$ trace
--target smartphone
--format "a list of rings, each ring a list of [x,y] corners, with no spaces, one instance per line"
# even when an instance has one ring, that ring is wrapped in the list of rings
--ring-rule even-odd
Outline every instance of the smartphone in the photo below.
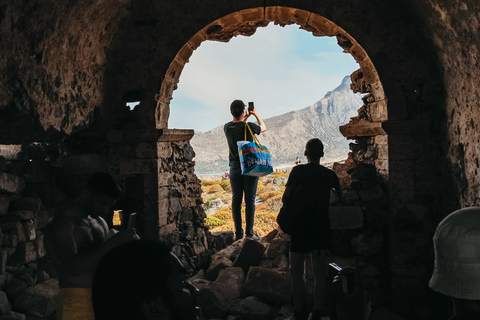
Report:
[[[254,107],[254,102],[249,102],[248,104],[248,108],[250,112],[253,111]]]
[[[129,216],[127,228],[135,228],[136,226],[136,219],[137,213],[131,213]]]

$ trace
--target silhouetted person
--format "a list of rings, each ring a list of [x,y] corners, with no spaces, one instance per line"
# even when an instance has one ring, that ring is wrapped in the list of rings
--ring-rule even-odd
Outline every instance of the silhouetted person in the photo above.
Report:
[[[293,229],[291,233],[290,250],[290,271],[292,283],[292,290],[295,320],[307,319],[308,314],[305,310],[304,302],[305,298],[305,283],[304,272],[306,255],[310,253],[314,272],[314,309],[312,315],[313,320],[320,319],[321,315],[327,312],[326,299],[326,284],[327,264],[325,256],[330,247],[330,236],[329,213],[330,192],[332,188],[341,191],[337,175],[331,170],[320,165],[320,158],[324,155],[323,144],[319,139],[311,139],[306,143],[305,154],[307,158],[307,164],[294,166],[288,178],[285,192],[282,200],[290,205],[295,204],[295,214],[297,218],[293,223]]]
[[[248,122],[253,134],[259,134],[267,130],[265,125],[257,113],[256,106],[250,113],[242,100],[235,100],[231,103],[230,110],[234,119],[224,125],[224,131],[226,136],[229,149],[230,180],[232,193],[232,212],[235,228],[236,239],[240,239],[244,236],[244,231],[242,227],[241,206],[244,195],[246,205],[245,209],[246,227],[245,233],[247,237],[254,237],[253,229],[255,210],[255,204],[256,192],[258,181],[258,177],[242,175],[241,170],[237,141],[245,141],[245,124],[249,116],[253,115],[256,117],[258,124]],[[247,141],[253,141],[253,138],[247,129]]]
[[[451,297],[453,304],[453,315],[449,320],[460,320],[480,319],[480,207],[471,207],[458,210],[450,214],[442,220],[436,229],[433,239],[435,254],[434,270],[429,283],[430,288],[440,293]]]
[[[131,229],[122,230],[109,238],[109,229],[102,215],[106,215],[121,193],[112,176],[106,173],[96,173],[91,176],[81,196],[73,202],[71,206],[55,217],[46,229],[46,246],[58,273],[60,290],[58,299],[57,314],[57,320],[82,319],[94,319],[91,298],[91,288],[95,267],[102,256],[108,251],[116,246],[136,238],[135,230]]]
[[[140,240],[118,246],[106,254],[99,263],[95,275],[92,290],[92,296],[96,320],[194,320],[202,318],[200,309],[196,307],[196,301],[195,296],[198,291],[195,287],[185,281],[186,270],[179,260],[171,251],[169,247],[162,243]]]

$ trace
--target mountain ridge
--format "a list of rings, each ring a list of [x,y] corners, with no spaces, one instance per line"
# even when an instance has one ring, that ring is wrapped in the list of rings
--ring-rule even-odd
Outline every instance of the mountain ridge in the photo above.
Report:
[[[339,132],[339,126],[347,123],[350,119],[358,114],[358,109],[363,105],[362,94],[354,93],[350,88],[350,76],[346,76],[335,89],[326,93],[324,97],[312,105],[263,120],[267,127],[267,131],[258,136],[260,142],[270,150],[274,167],[292,164],[298,156],[304,164],[306,160],[303,155],[305,143],[310,139],[317,137],[321,139],[325,148],[325,156],[321,162],[331,162],[346,159],[348,152],[348,142]],[[209,175],[222,174],[228,167],[228,148],[222,125],[205,132],[196,132],[190,143],[197,154],[194,159],[196,163],[195,168],[197,175]]]

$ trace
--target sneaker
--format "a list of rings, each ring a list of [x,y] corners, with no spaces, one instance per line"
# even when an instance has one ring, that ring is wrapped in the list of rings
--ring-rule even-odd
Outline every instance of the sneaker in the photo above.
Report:
[[[260,236],[254,233],[251,235],[247,235],[246,237],[251,239],[258,240],[260,239]]]

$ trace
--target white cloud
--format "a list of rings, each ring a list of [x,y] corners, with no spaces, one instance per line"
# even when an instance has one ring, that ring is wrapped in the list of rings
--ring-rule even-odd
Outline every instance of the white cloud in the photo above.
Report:
[[[204,42],[193,54],[183,71],[177,89],[173,94],[169,127],[183,128],[192,128],[203,131],[209,130],[231,119],[228,108],[232,100],[255,101],[261,117],[266,118],[311,105],[322,98],[329,91],[339,85],[344,76],[356,70],[355,63],[352,56],[342,53],[336,42],[325,38],[322,44],[326,51],[318,51],[318,37],[302,37],[302,43],[298,41],[298,32],[307,32],[290,27],[270,26],[266,28],[259,28],[253,36],[232,38],[229,43]],[[305,43],[305,39],[313,43]]]

